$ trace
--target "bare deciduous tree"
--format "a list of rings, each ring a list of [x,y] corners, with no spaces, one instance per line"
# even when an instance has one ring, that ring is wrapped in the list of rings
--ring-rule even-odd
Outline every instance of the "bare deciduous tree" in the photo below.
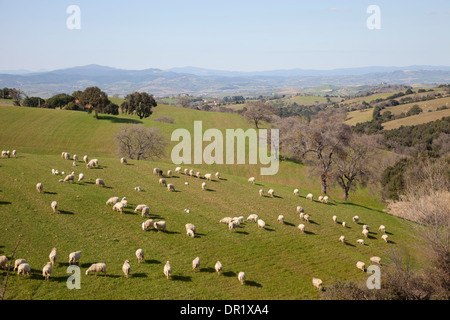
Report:
[[[141,160],[142,159],[154,159],[155,157],[159,158],[165,155],[165,151],[167,146],[167,142],[165,136],[159,132],[158,128],[146,128],[141,125],[128,125],[120,127],[115,136],[118,144],[118,151],[119,155],[126,155],[131,159]]]
[[[247,105],[247,110],[242,115],[250,122],[254,122],[256,129],[259,129],[258,125],[261,121],[270,122],[272,121],[272,117],[276,114],[272,104],[268,103],[265,103],[261,101],[257,101],[253,102],[249,102]]]

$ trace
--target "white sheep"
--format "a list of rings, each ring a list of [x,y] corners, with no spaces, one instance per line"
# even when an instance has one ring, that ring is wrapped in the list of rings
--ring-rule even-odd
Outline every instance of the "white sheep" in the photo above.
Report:
[[[201,178],[201,174],[202,173],[198,172],[197,171],[196,176],[199,180]]]
[[[230,217],[226,217],[219,220],[221,221],[218,222],[228,224],[234,219]]]
[[[64,159],[69,160],[70,160],[70,154],[66,152],[64,155]]]
[[[154,222],[154,228],[159,231],[159,230],[164,231],[166,230],[166,221],[157,221],[159,222]]]
[[[336,222],[337,224],[337,217],[335,214],[332,218],[335,224]]]
[[[220,180],[220,174],[221,173],[217,172],[215,174],[216,179],[219,180]]]
[[[255,184],[255,177],[250,177],[248,180],[249,183]]]
[[[31,272],[31,268],[29,264],[27,263],[23,263],[18,266],[18,275],[22,274],[25,278],[25,275],[27,275],[29,276]]]
[[[8,260],[6,256],[2,255],[1,257],[0,255],[0,267],[2,267],[5,271],[7,268],[7,266]]]
[[[313,277],[312,282],[314,287],[315,287],[320,290],[322,290],[322,280],[317,278]]]
[[[56,264],[57,256],[56,248],[52,248],[52,250],[50,254],[49,253],[49,258],[52,265],[53,267]]]
[[[262,219],[258,219],[257,221],[258,227],[262,228],[264,229],[266,224],[265,223]]]
[[[322,195],[318,197],[318,201],[321,202],[323,202],[323,198],[324,198]]]
[[[175,173],[180,174],[182,169],[181,167],[176,167],[175,172]]]
[[[233,220],[229,222],[228,225],[229,230],[232,231],[237,228],[238,224],[236,221]]]
[[[313,201],[313,194],[309,193],[306,197],[306,199]]]
[[[168,184],[167,186],[167,190],[170,191],[175,191],[175,188],[173,184]]]
[[[116,202],[112,208],[113,211],[117,211],[123,213],[124,205],[122,202],[117,202],[117,204]]]
[[[300,224],[299,223],[298,228],[303,234],[305,230],[305,225],[304,224]]]
[[[223,270],[223,267],[220,261],[217,261],[215,265],[215,269],[218,274],[219,276],[220,274]]]
[[[123,157],[120,159],[121,164],[127,164],[127,159]]]
[[[264,194],[264,190],[262,189],[260,189],[259,192],[260,197],[262,197]]]
[[[363,235],[367,238],[369,234],[369,231],[367,229],[363,229],[362,232]]]
[[[184,210],[185,213],[190,213],[190,210],[186,208]]]
[[[341,235],[343,236],[340,236],[339,241],[343,243],[345,243],[345,236]]]
[[[128,204],[126,196],[125,198],[124,196],[121,200],[122,205],[123,203],[124,208],[128,207]]]
[[[80,173],[78,178],[78,182],[80,182],[84,180],[84,174],[82,173]]]
[[[65,179],[64,177],[64,182],[70,182],[70,181],[74,182],[74,174],[72,173],[68,175],[66,175]]]
[[[365,263],[361,261],[359,261],[356,263],[356,267],[362,271],[365,272]]]
[[[352,218],[353,222],[358,223],[359,220],[359,216],[355,216]]]
[[[186,233],[189,237],[194,238],[195,236],[195,234],[193,230],[189,229],[189,231],[188,229]]]
[[[171,170],[168,170],[167,173],[167,177],[172,177],[173,173]]]
[[[283,215],[279,215],[277,219],[278,222],[280,223],[284,223],[284,216]]]
[[[16,259],[15,262],[13,271],[17,270],[15,269],[18,268],[21,264],[26,263],[27,263],[27,260],[23,259]]]
[[[120,198],[118,197],[113,197],[109,198],[106,202],[106,206],[107,205],[113,204],[113,205],[120,201]]]
[[[300,212],[299,216],[300,220],[304,220],[305,213],[304,212]]]
[[[146,221],[142,223],[142,227],[143,231],[147,231],[149,230],[153,227],[153,223],[154,223],[152,219],[150,219],[146,220]]]
[[[342,222],[342,225],[345,229],[346,227],[346,222],[344,222],[346,221]]]
[[[142,190],[140,186],[138,186],[133,189],[139,192]]]
[[[202,190],[206,190],[206,182],[203,182],[201,186],[202,188]]]
[[[274,197],[274,189],[269,189],[268,192],[268,194],[272,197]]]
[[[212,174],[210,173],[208,173],[204,175],[204,177],[206,180],[211,181],[212,179]]]
[[[388,243],[388,235],[384,234],[380,237],[387,243]]]
[[[379,230],[380,232],[385,233],[386,231],[386,227],[384,225],[380,225]]]
[[[98,166],[98,162],[94,161],[97,159],[93,159],[91,160],[86,164],[86,168],[94,168]]]
[[[189,174],[191,177],[194,176],[194,171],[192,168],[190,171],[189,169]]]
[[[187,175],[189,174],[189,169],[185,168],[184,170],[184,174]]]
[[[146,204],[141,204],[137,205],[134,211],[134,213],[137,213],[138,211],[142,211],[143,208],[148,207]]]
[[[81,257],[81,253],[83,252],[79,251],[75,251],[77,252],[73,252],[69,254],[69,265],[74,264],[72,263],[77,263],[79,266],[79,261]]]
[[[47,262],[47,264],[43,267],[42,274],[45,279],[45,280],[49,280],[49,278],[52,272],[52,266],[51,262]]]
[[[168,280],[171,275],[172,273],[172,268],[169,262],[170,261],[167,261],[164,267],[164,274],[167,278]]]
[[[142,263],[140,262],[144,261],[144,253],[143,249],[138,249],[135,254],[136,254],[137,259],[138,263]]]
[[[89,162],[88,156],[86,155],[84,155],[83,159],[84,163],[88,164]]]
[[[245,272],[239,272],[238,277],[239,282],[240,280],[241,285],[243,285],[245,281],[246,276]]]
[[[296,209],[297,213],[304,212],[304,208],[300,206],[296,206],[298,207]]]
[[[76,154],[73,155],[73,160],[75,161],[79,161],[78,155]]]
[[[129,263],[129,260],[125,260],[125,261],[122,267],[122,270],[126,278],[128,279],[129,273],[130,275],[131,267]]]
[[[200,261],[199,257],[196,257],[192,262],[192,268],[194,271],[194,273],[197,269],[199,270],[200,265]]]
[[[363,225],[363,230],[365,230],[369,231],[370,228],[369,225]]]
[[[294,195],[297,196],[299,195],[299,189],[294,189],[293,192]]]
[[[187,223],[185,226],[186,231],[191,230],[194,232],[196,232],[196,228],[194,224],[190,223]]]
[[[303,217],[304,220],[309,223],[310,215],[309,214],[305,214]]]
[[[105,185],[104,181],[102,179],[98,178],[97,178],[95,183],[97,186],[101,186],[104,187]]]
[[[323,203],[328,203],[328,198],[329,200],[328,196],[324,196],[323,199]]]
[[[364,240],[362,239],[358,239],[356,242],[359,244],[364,245]]]
[[[58,204],[57,205],[57,201],[53,201],[51,204],[51,207],[54,213],[56,213]]]
[[[97,273],[102,272],[103,272],[105,277],[106,277],[106,264],[104,263],[96,263],[94,264],[93,264],[87,269],[85,274],[88,275],[90,274],[88,273],[94,272],[95,276],[97,276]]]
[[[161,178],[160,180],[159,178],[159,185],[161,185],[165,187],[167,187],[167,183],[165,179]]]
[[[150,215],[150,208],[147,206],[143,208],[141,212],[141,216],[144,217],[149,217]]]
[[[15,150],[12,151],[12,156],[15,157],[17,156],[17,151]]]
[[[153,170],[153,174],[160,176],[162,176],[163,171],[158,168],[154,168]]]
[[[249,221],[257,222],[258,218],[258,215],[256,214],[250,214],[247,218],[246,220]]]
[[[370,258],[370,261],[379,265],[381,265],[381,258],[377,256],[374,256]]]
[[[3,158],[9,157],[8,156],[8,155],[7,151],[3,150],[1,156]]]
[[[38,184],[37,182],[36,189],[38,193],[42,193],[43,189],[43,184],[39,182]]]

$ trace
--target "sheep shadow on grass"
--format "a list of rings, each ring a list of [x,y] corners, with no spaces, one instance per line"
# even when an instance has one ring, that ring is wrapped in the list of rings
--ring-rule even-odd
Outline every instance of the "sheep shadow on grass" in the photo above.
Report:
[[[44,194],[56,195],[58,193],[54,192],[44,191]]]
[[[201,272],[213,273],[217,271],[213,268],[211,267],[207,267],[209,268],[201,268],[200,271]]]
[[[283,197],[276,195],[272,196],[275,198],[283,199]]]
[[[247,280],[243,283],[248,286],[257,287],[261,288],[262,286],[261,284],[254,281],[251,281]]]
[[[74,213],[70,211],[62,210],[58,210],[58,213],[61,214],[74,215]]]
[[[244,231],[236,231],[236,233],[247,235],[250,234],[248,232]]]
[[[271,232],[275,231],[275,229],[269,228],[266,226],[264,229],[267,231]]]
[[[206,188],[206,191],[211,192],[215,192],[217,191],[212,189]]]
[[[135,278],[143,278],[148,277],[146,273],[132,273],[130,276],[130,277]]]
[[[285,225],[295,227],[295,225],[293,223],[285,222],[284,223]]]
[[[315,233],[314,232],[305,230],[304,233],[310,235],[315,235]]]
[[[226,271],[228,272],[223,272],[222,274],[227,277],[235,277],[238,275],[233,271]]]
[[[345,244],[345,245],[353,247],[355,247],[357,246],[348,242],[344,242]]]
[[[145,260],[145,263],[148,264],[161,264],[161,261],[156,260],[152,259]]]
[[[171,277],[172,280],[176,281],[191,282],[193,277],[189,276],[173,275]]]
[[[321,225],[319,223],[315,222],[315,221],[310,219],[309,222],[310,224]]]

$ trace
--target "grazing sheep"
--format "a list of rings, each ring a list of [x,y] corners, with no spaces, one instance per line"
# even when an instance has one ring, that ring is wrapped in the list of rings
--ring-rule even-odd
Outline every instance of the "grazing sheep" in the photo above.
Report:
[[[104,187],[105,185],[104,181],[102,179],[98,178],[97,178],[95,183],[96,185]]]
[[[323,199],[323,203],[328,203],[328,198],[329,200],[328,196],[324,196]]]
[[[168,170],[167,173],[167,177],[172,177],[173,174],[171,170]]]
[[[320,290],[322,290],[322,280],[317,278],[314,278],[313,276],[312,282],[314,287],[315,287]]]
[[[359,216],[355,216],[352,218],[353,222],[358,223],[359,220]]]
[[[249,220],[255,222],[257,222],[258,218],[258,215],[254,214],[250,214],[247,218],[246,220],[249,221]]]
[[[42,193],[43,189],[43,184],[41,183],[37,183],[36,188],[36,189],[38,193]]]
[[[299,189],[294,189],[293,194],[296,196],[300,195],[299,194]]]
[[[268,192],[268,194],[272,197],[274,197],[274,189],[269,189]]]
[[[122,213],[123,213],[124,204],[121,202],[117,202],[117,204],[116,202],[112,208],[113,211],[118,211]]]
[[[89,162],[88,156],[86,155],[84,155],[83,159],[84,163],[88,164]]]
[[[12,151],[12,156],[15,157],[17,156],[17,151],[15,150]]]
[[[8,156],[7,151],[3,150],[1,156],[3,158],[9,157]]]
[[[66,175],[65,179],[64,177],[64,182],[70,182],[70,181],[74,182],[74,174],[72,173],[68,175]]]
[[[167,278],[168,280],[171,275],[172,273],[172,268],[169,262],[170,261],[167,261],[164,267],[164,274]]]
[[[365,229],[364,230],[363,228],[362,233],[367,239],[369,232],[369,231]]]
[[[133,189],[139,192],[142,190],[140,186],[138,186]]]
[[[121,164],[127,164],[127,159],[123,157],[120,159]]]
[[[53,201],[51,204],[51,207],[54,213],[56,213],[58,204],[57,205],[57,201]]]
[[[84,180],[84,174],[82,173],[80,173],[78,178],[78,182],[82,182],[80,181]]]
[[[197,171],[196,176],[199,180],[201,178],[201,174],[202,173],[198,172]]]
[[[365,272],[365,263],[361,261],[359,261],[356,263],[356,267],[362,271]]]
[[[190,171],[189,169],[189,174],[191,177],[194,176],[194,171],[192,168]]]
[[[94,273],[96,277],[98,272],[103,272],[105,277],[106,277],[106,264],[104,263],[96,263],[94,264],[93,264],[87,269],[85,274],[88,275],[90,274],[88,273],[94,272]]]
[[[129,263],[129,260],[125,260],[125,261],[122,267],[122,270],[126,278],[128,279],[129,273],[130,275],[131,267]]]
[[[388,235],[384,234],[380,237],[387,243],[388,243]]]
[[[341,235],[343,236],[340,236],[339,241],[342,241],[340,242],[345,243],[345,236]]]
[[[98,159],[94,159],[90,160],[86,165],[86,168],[93,168],[98,167]]]
[[[135,254],[136,254],[136,256],[139,264],[140,263],[143,261],[144,261],[144,253],[143,249],[138,249]]]
[[[190,210],[185,208],[184,211],[184,212],[189,213],[190,213]]]
[[[203,182],[201,186],[202,188],[202,190],[206,190],[206,182]]]
[[[379,265],[381,265],[381,258],[377,256],[374,256],[370,258],[370,261]]]
[[[215,174],[216,179],[219,180],[220,180],[220,174],[221,173],[217,172]]]
[[[218,274],[219,276],[220,274],[223,270],[223,267],[220,261],[217,261],[215,265],[215,269]]]
[[[370,228],[369,225],[363,225],[363,230],[365,230],[369,231]]]
[[[56,247],[55,249],[54,247],[49,255],[49,258],[52,265],[53,267],[56,263],[57,257]]]
[[[250,177],[248,180],[249,183],[255,184],[255,177]]]
[[[168,184],[167,186],[167,190],[170,191],[175,191],[174,185],[172,184]]]
[[[151,229],[152,228],[154,223],[152,219],[150,219],[146,220],[146,221],[142,223],[142,227],[143,231],[147,231]]]
[[[21,264],[26,263],[27,263],[27,260],[23,259],[16,259],[15,262],[13,271],[17,270],[15,269],[18,268]]]
[[[309,223],[310,214],[309,216],[309,214],[305,214],[303,218],[305,221]]]
[[[77,252],[73,252],[69,254],[69,265],[74,264],[72,263],[77,263],[79,266],[79,261],[81,257],[81,253],[83,252],[79,251],[75,251]]]
[[[386,227],[384,225],[380,225],[379,230],[380,232],[385,233],[386,231]]]
[[[321,202],[323,202],[323,198],[324,198],[322,195],[318,197],[318,201]]]
[[[121,200],[121,202],[126,209],[128,203],[127,201],[127,198],[125,197],[124,196]]]
[[[182,169],[181,167],[176,167],[175,172],[175,173],[180,174]]]
[[[196,257],[192,262],[192,268],[194,272],[198,269],[199,270],[200,265],[200,261],[199,257]]]
[[[299,206],[298,205],[296,211],[297,209],[297,213],[304,212],[304,211],[303,207]]]
[[[191,230],[194,232],[196,232],[196,228],[194,224],[190,223],[189,223],[185,225],[186,231]]]
[[[157,221],[159,222],[154,222],[154,228],[159,231],[159,230],[164,231],[166,230],[166,221]]]
[[[64,159],[66,160],[70,160],[70,154],[69,153],[65,153],[64,155]]]
[[[265,226],[265,222],[261,219],[258,219],[257,221],[258,227],[263,228],[264,230]]]
[[[142,211],[143,208],[148,207],[146,204],[141,204],[137,206],[136,207],[134,211],[134,213],[137,213],[138,211]]]
[[[300,224],[299,223],[298,228],[303,234],[305,230],[305,225],[304,224]]]
[[[228,225],[230,231],[232,231],[237,228],[238,224],[236,221],[233,220],[229,222]]]
[[[277,221],[280,223],[284,223],[284,216],[283,215],[279,215]]]
[[[332,218],[335,224],[336,222],[337,224],[337,216],[333,216]]]
[[[165,179],[161,178],[160,180],[159,178],[159,185],[163,185],[163,186],[167,187],[167,183]]]
[[[259,195],[262,197],[264,194],[264,190],[262,189],[259,190]]]
[[[193,230],[189,229],[189,231],[188,229],[186,233],[189,237],[194,238],[195,236],[195,234]]]
[[[141,216],[144,217],[149,217],[150,215],[150,211],[149,206],[148,208],[147,206],[143,208],[141,212]]]
[[[364,245],[364,240],[362,239],[358,239],[356,242],[359,244]]]
[[[306,199],[313,201],[313,194],[309,193],[306,197]]]
[[[31,268],[29,264],[27,263],[23,263],[18,266],[18,275],[22,274],[25,278],[25,275],[27,275],[29,276],[31,272]]]
[[[300,220],[304,220],[305,213],[304,212],[300,212],[299,216]]]
[[[184,169],[184,174],[187,175],[189,174],[189,169],[185,168],[187,169]]]
[[[45,280],[49,280],[49,278],[52,272],[52,266],[51,262],[47,262],[47,264],[43,267],[42,274],[45,279]]]
[[[73,155],[73,160],[75,161],[79,161],[78,155],[76,154]]]
[[[118,197],[113,197],[109,198],[106,202],[106,205],[113,204],[115,204],[119,202],[120,200],[120,198]]]
[[[204,175],[204,178],[209,181],[213,180],[212,179],[212,177],[211,173],[208,173]]]
[[[162,176],[163,172],[163,171],[158,168],[154,168],[153,170],[153,174],[160,176]]]
[[[346,227],[346,222],[342,222],[342,225],[345,229]]]
[[[0,267],[2,267],[5,271],[7,268],[7,266],[8,260],[6,256],[2,255],[1,257],[0,255]]]
[[[226,217],[219,220],[221,221],[218,222],[228,224],[234,219],[230,217]]]
[[[245,273],[246,272],[239,272],[238,277],[239,282],[240,280],[241,285],[243,285],[245,281],[246,276]]]

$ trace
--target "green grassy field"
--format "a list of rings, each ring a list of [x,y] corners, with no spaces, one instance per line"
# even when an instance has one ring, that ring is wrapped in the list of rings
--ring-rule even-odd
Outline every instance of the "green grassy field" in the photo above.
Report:
[[[402,126],[410,126],[417,125],[425,123],[442,119],[444,117],[450,116],[450,109],[441,110],[432,112],[426,112],[416,115],[383,123],[383,130],[389,130],[398,128]]]
[[[20,233],[22,238],[15,258],[26,258],[32,267],[32,276],[27,280],[10,273],[6,299],[239,299],[315,299],[321,297],[311,282],[313,277],[322,278],[325,287],[336,279],[359,281],[369,277],[355,267],[358,259],[369,265],[371,256],[378,255],[385,259],[391,248],[412,248],[414,241],[407,222],[382,211],[383,207],[367,190],[358,190],[347,203],[338,199],[338,191],[331,189],[329,204],[306,200],[305,195],[311,191],[317,198],[319,187],[314,179],[308,178],[304,166],[290,162],[283,162],[278,175],[264,177],[257,175],[260,166],[182,165],[203,173],[221,171],[222,180],[207,182],[207,192],[201,189],[202,180],[180,174],[166,180],[175,185],[177,192],[169,192],[158,184],[158,178],[151,173],[154,167],[173,170],[176,166],[167,159],[156,161],[129,161],[129,165],[121,165],[116,155],[112,136],[122,123],[137,122],[137,118],[122,115],[97,120],[82,112],[26,108],[0,107],[0,116],[6,124],[0,133],[0,149],[18,150],[18,158],[0,159],[0,255],[10,256]],[[236,115],[204,112],[167,106],[158,106],[150,119],[141,120],[146,127],[159,126],[167,135],[176,127],[191,128],[193,120],[203,120],[204,127],[230,128],[247,127],[245,120]],[[69,253],[81,249],[81,290],[69,290],[66,286]],[[142,203],[149,205],[152,219],[167,221],[167,232],[143,231],[140,224],[146,219],[133,212],[135,206]],[[266,222],[266,229],[259,229],[255,223],[246,222],[233,232],[218,221],[224,217],[247,216],[253,212]],[[100,169],[87,169],[81,161],[76,167],[60,157],[62,151],[99,158]],[[58,249],[58,262],[49,281],[44,281],[41,273],[53,246]],[[85,173],[85,181],[73,184],[57,182],[63,177],[50,174],[52,168],[67,172]],[[124,214],[114,212],[105,203],[110,196],[127,197],[128,205]],[[85,276],[84,272],[91,263],[104,262],[107,266],[107,276]],[[300,220],[295,210],[300,204],[311,217],[303,235],[297,228]],[[364,246],[356,244],[356,239],[362,238],[362,224],[371,225],[371,231]],[[131,260],[131,277],[125,280],[120,267],[126,259]],[[151,119],[161,114],[173,117],[176,124],[157,123]],[[174,275],[169,281],[162,275],[165,261],[170,261]],[[197,229],[196,237],[192,239],[185,234],[185,223],[193,223]],[[378,229],[380,223],[386,226],[391,242],[385,244]],[[134,254],[139,247],[145,251],[145,263],[138,264]],[[276,198],[260,197],[258,191],[274,188]],[[198,255],[201,261],[200,272],[192,272],[191,262]],[[224,274],[218,276],[213,270],[217,259],[224,265]],[[247,282],[243,287],[236,278],[240,271],[246,272]],[[44,184],[44,193],[37,193],[34,188],[39,181]],[[59,214],[53,213],[49,203],[58,201]],[[103,178],[107,187],[96,187],[95,178]],[[337,214],[339,222],[347,221],[347,229],[331,220]],[[256,186],[246,182],[250,174],[257,177]],[[285,224],[276,223],[279,213],[285,216]],[[293,186],[300,187],[300,197],[292,194]],[[358,225],[350,220],[355,214],[361,218]],[[345,235],[348,244],[339,243],[340,235]],[[4,282],[6,271],[0,270],[0,282]],[[419,264],[421,259],[411,250]],[[144,191],[134,191],[139,185]]]

